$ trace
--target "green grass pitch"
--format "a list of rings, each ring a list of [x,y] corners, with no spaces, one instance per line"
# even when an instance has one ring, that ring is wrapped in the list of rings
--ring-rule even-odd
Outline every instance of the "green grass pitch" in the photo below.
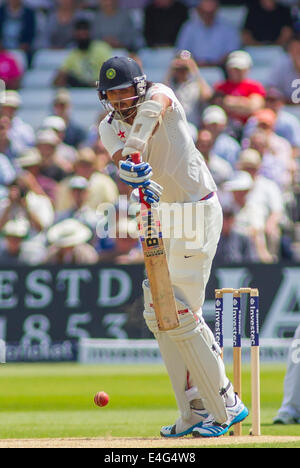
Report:
[[[94,437],[159,437],[160,426],[173,423],[178,416],[174,397],[165,369],[162,365],[91,365],[69,364],[6,364],[0,366],[0,439]],[[261,384],[262,435],[300,436],[300,425],[282,426],[273,425],[272,420],[281,404],[285,371],[285,365],[262,365]],[[246,365],[243,370],[243,401],[251,408],[250,381],[250,369]],[[110,403],[104,408],[97,408],[93,401],[94,394],[102,389],[110,395]],[[246,436],[251,426],[251,416],[243,423],[243,431]],[[232,376],[232,370],[229,366],[227,375]]]

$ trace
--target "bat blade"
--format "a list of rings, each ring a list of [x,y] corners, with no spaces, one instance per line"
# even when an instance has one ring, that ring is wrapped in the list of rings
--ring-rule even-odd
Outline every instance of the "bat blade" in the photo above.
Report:
[[[159,329],[165,331],[179,327],[179,322],[175,299],[169,272],[166,254],[161,233],[159,216],[155,208],[148,208],[143,203],[140,215],[140,228],[141,240],[143,248],[145,265],[152,295],[153,304]]]
[[[143,194],[140,190],[141,205],[140,218],[140,235],[144,256],[145,266],[152,296],[153,306],[155,313],[158,326],[161,331],[166,331],[179,327],[179,322],[176,304],[169,271],[166,252],[164,246],[158,210],[152,206],[144,202],[143,198]],[[135,163],[139,161],[139,154],[137,158],[132,158]]]

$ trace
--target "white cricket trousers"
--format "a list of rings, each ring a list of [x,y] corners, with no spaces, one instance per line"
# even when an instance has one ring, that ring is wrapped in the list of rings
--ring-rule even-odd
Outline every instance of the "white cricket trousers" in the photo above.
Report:
[[[182,230],[189,235],[190,229],[184,229],[189,222],[192,229],[198,230],[198,245],[185,236],[178,239],[173,237],[178,229],[178,225],[175,217],[170,224],[170,238],[164,238],[164,242],[167,255],[170,274],[175,297],[188,306],[193,313],[202,314],[201,310],[204,302],[206,286],[210,276],[212,262],[215,255],[222,228],[223,217],[222,214],[222,209],[216,194],[208,200],[183,205],[188,206],[186,217],[183,221],[184,226]],[[166,219],[162,218],[162,225]],[[189,212],[192,215],[189,220]]]
[[[191,242],[191,229],[184,230],[187,235],[176,238],[178,231],[178,226],[182,220],[178,216],[174,216],[168,226],[170,237],[163,236],[166,249],[171,280],[175,296],[182,309],[188,308],[193,313],[196,328],[198,323],[202,323],[203,330],[198,339],[198,352],[195,348],[195,353],[198,354],[205,335],[207,342],[206,352],[213,353],[214,337],[202,317],[202,307],[204,302],[206,286],[210,275],[212,263],[216,250],[222,228],[222,210],[216,194],[211,199],[183,205],[180,208],[188,208],[183,223],[185,227],[189,224],[194,227],[197,234]],[[144,317],[149,328],[155,335],[172,384],[182,419],[188,421],[191,417],[190,401],[197,399],[203,399],[201,395],[209,397],[209,392],[203,390],[204,380],[198,377],[203,371],[210,372],[213,380],[220,389],[228,388],[229,381],[226,376],[225,368],[222,359],[218,357],[211,369],[207,369],[207,361],[212,355],[199,355],[196,359],[200,371],[194,370],[195,380],[189,371],[189,356],[182,357],[184,343],[178,345],[171,336],[171,332],[162,332],[158,331],[149,290],[145,289],[145,308]],[[166,231],[166,220],[162,209],[160,214],[164,235]],[[177,332],[184,333],[182,320]],[[220,405],[218,391],[214,400]],[[190,356],[193,362],[196,356]]]

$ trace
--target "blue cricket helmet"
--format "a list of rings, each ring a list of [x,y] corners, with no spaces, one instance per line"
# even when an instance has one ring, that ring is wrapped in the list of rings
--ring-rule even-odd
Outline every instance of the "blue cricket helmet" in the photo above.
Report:
[[[99,79],[97,89],[104,99],[106,91],[125,88],[131,86],[137,86],[138,95],[140,95],[138,85],[142,84],[141,89],[146,83],[146,75],[142,71],[138,63],[134,59],[127,57],[112,57],[103,63],[100,70]]]

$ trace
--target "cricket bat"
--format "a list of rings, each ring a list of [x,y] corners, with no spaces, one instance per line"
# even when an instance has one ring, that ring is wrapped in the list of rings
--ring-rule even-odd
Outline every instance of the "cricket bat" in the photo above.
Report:
[[[157,209],[144,201],[144,194],[140,188],[140,196],[141,206],[139,228],[144,257],[146,271],[150,286],[155,314],[159,330],[164,331],[173,329],[179,326],[179,322],[174,293],[171,282],[161,229],[161,225]],[[140,154],[136,153],[130,156],[132,160],[136,165],[141,161]]]

